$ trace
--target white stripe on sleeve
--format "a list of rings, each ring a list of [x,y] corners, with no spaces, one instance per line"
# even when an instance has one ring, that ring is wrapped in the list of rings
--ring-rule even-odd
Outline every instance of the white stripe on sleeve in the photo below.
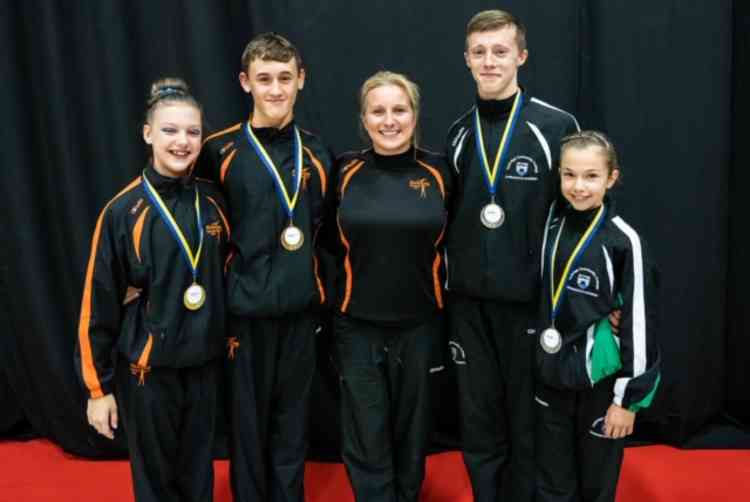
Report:
[[[640,238],[634,229],[618,216],[611,220],[630,240],[632,250],[633,282],[633,296],[629,300],[632,305],[633,368],[633,378],[645,373],[647,360],[646,351],[646,323],[643,256]]]

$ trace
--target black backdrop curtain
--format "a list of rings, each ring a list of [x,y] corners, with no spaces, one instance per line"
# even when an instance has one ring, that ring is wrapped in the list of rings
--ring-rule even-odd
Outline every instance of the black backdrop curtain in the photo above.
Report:
[[[729,207],[740,209],[747,154],[736,149],[732,172],[732,85],[747,68],[746,58],[732,57],[733,6],[729,0],[531,1],[397,2],[287,1],[10,1],[0,3],[2,138],[4,160],[0,174],[5,203],[2,267],[3,308],[9,319],[2,323],[0,409],[15,409],[29,420],[36,431],[75,453],[100,456],[117,452],[85,425],[84,398],[74,375],[72,356],[81,291],[91,233],[98,213],[107,200],[138,173],[146,156],[139,134],[147,85],[165,74],[185,77],[205,107],[210,130],[246,118],[250,104],[237,83],[241,50],[254,33],[272,30],[284,33],[302,49],[309,76],[296,114],[301,125],[322,135],[337,152],[358,147],[356,91],[363,80],[379,68],[403,71],[423,87],[422,144],[440,150],[450,122],[471,105],[475,89],[462,58],[465,22],[478,10],[501,7],[516,13],[528,26],[530,57],[520,79],[532,94],[575,113],[584,127],[607,130],[619,148],[626,182],[617,195],[622,213],[647,239],[662,269],[662,326],[660,332],[664,361],[663,385],[651,417],[657,439],[678,444],[728,405],[747,420],[749,375],[746,367],[748,312],[740,302],[740,285],[748,278],[743,221],[729,218]],[[313,413],[313,440],[319,454],[330,454],[336,442],[334,393],[323,354]],[[439,432],[448,438],[455,433],[455,388],[450,370],[440,375]],[[747,33],[747,6],[735,6],[734,23]],[[734,46],[747,51],[747,35],[734,35]],[[736,93],[734,106],[747,108],[747,98]],[[735,120],[735,138],[740,146],[739,119]]]
[[[745,193],[750,184],[750,153],[747,147],[749,129],[746,124],[744,116],[750,108],[750,95],[747,91],[747,84],[750,78],[750,3],[737,1],[734,8],[733,79],[733,142],[729,200],[730,210],[729,283],[729,294],[726,312],[729,327],[727,343],[727,410],[731,417],[746,424],[750,424],[750,343],[750,311],[747,307],[748,292],[744,287],[750,277],[750,238],[748,234],[747,211]]]

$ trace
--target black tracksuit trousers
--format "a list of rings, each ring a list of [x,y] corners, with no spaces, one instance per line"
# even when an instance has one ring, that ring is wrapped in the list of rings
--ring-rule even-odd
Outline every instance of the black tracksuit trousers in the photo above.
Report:
[[[444,343],[442,317],[438,315],[427,321],[413,327],[385,327],[338,314],[334,321],[337,358],[340,370],[342,442],[342,455],[357,502],[417,502],[424,477],[427,444],[430,428],[430,370],[440,363],[439,347]]]
[[[536,391],[537,426],[537,502],[614,502],[623,455],[624,439],[610,439],[603,436],[602,427],[607,410],[612,402],[614,377],[598,382],[592,389],[583,391],[561,390],[538,383]]]
[[[229,442],[231,486],[235,502],[304,502],[304,463],[306,455],[310,392],[315,366],[315,332],[318,317],[308,313],[281,319],[230,318],[230,336],[237,337],[240,344],[227,364],[229,387],[227,395],[230,424]]]
[[[534,485],[534,452],[533,347],[537,337],[528,331],[535,321],[536,302],[517,303],[480,300],[452,293],[447,300],[451,348],[458,378],[461,432],[464,461],[467,468],[476,502],[529,502],[533,499]]]
[[[120,418],[126,429],[135,497],[136,502],[210,502],[213,498],[214,473],[213,468],[213,450],[219,382],[222,365],[218,362],[212,362],[202,366],[177,369],[169,368],[153,368],[143,376],[143,384],[139,386],[139,376],[131,374],[128,361],[120,357],[116,370],[116,394]]]

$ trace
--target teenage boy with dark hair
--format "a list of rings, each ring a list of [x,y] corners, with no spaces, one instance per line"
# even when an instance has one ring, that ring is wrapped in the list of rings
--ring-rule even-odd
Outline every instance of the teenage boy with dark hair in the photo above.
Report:
[[[256,36],[245,48],[239,79],[242,89],[254,99],[251,118],[208,137],[197,169],[220,182],[230,207],[232,253],[227,262],[228,343],[228,411],[231,424],[229,439],[231,483],[235,501],[304,501],[303,481],[310,391],[315,365],[315,333],[318,317],[315,309],[326,300],[314,246],[321,219],[331,157],[319,138],[299,128],[294,121],[294,104],[306,80],[299,51],[283,36],[267,33]]]
[[[448,287],[448,312],[452,351],[458,376],[462,440],[465,460],[476,502],[532,501],[534,482],[533,417],[533,348],[539,335],[532,328],[538,304],[540,249],[547,208],[558,193],[558,147],[561,138],[579,129],[574,116],[528,95],[518,84],[518,71],[528,58],[525,28],[513,15],[499,10],[479,12],[467,25],[465,61],[477,85],[476,104],[453,124],[448,135],[447,156],[456,173],[457,184],[447,241]]]

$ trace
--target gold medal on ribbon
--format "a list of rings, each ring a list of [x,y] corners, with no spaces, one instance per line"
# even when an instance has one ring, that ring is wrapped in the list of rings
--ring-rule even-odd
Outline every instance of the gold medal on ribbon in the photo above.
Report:
[[[295,251],[301,248],[304,243],[304,233],[296,226],[291,224],[285,228],[281,235],[280,240],[283,247],[289,251]]]
[[[201,255],[204,238],[204,232],[201,215],[199,192],[196,186],[194,207],[196,212],[196,219],[199,236],[199,244],[197,250],[193,252],[184,234],[156,189],[150,184],[144,170],[142,181],[147,195],[155,207],[172,235],[180,245],[181,253],[190,268],[192,277],[192,283],[185,291],[183,295],[183,303],[188,310],[196,310],[202,307],[206,299],[206,290],[197,283],[197,270]]]
[[[183,301],[186,308],[193,311],[200,309],[206,301],[206,293],[204,288],[200,284],[194,283],[185,290],[183,297]]]
[[[279,198],[289,218],[289,225],[281,232],[280,239],[282,247],[289,251],[295,251],[301,248],[304,243],[304,235],[301,229],[292,223],[294,211],[299,198],[301,183],[304,176],[303,171],[303,147],[301,137],[298,129],[294,126],[294,145],[295,167],[293,172],[294,194],[290,197],[279,171],[272,159],[253,132],[249,120],[244,130],[249,143],[254,149],[272,178]]]

